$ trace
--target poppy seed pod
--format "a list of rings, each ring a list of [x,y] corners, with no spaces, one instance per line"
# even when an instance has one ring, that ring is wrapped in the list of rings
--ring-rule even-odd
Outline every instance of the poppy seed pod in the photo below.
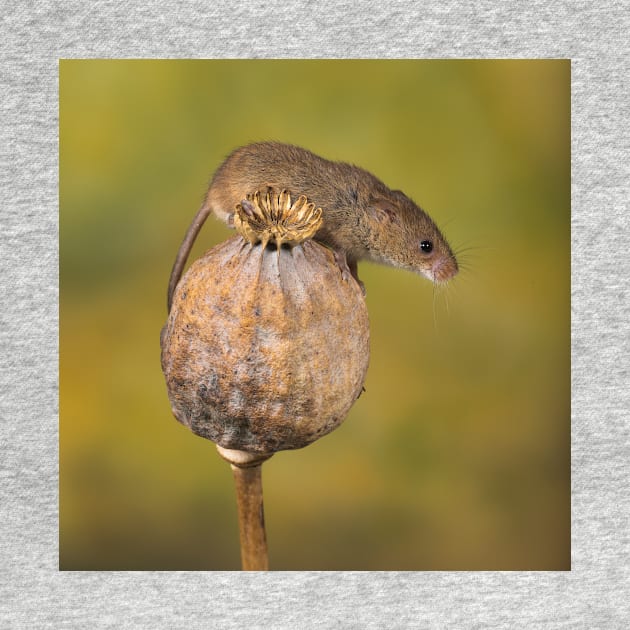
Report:
[[[233,224],[240,233],[215,247],[193,263],[176,288],[169,317],[162,333],[162,364],[173,415],[196,434],[211,440],[223,448],[262,454],[303,447],[337,428],[362,390],[369,360],[369,330],[367,310],[361,288],[352,278],[344,280],[331,250],[311,238],[322,224],[321,211],[301,195],[294,203],[286,190],[277,195],[272,189],[249,196],[236,207]]]

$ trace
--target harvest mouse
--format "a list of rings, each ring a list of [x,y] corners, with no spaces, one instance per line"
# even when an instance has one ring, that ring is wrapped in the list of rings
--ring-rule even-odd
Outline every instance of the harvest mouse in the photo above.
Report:
[[[250,194],[270,187],[279,191],[285,189],[296,195],[303,195],[322,209],[323,223],[314,238],[332,249],[345,279],[351,274],[358,282],[357,261],[367,260],[420,273],[434,282],[446,282],[457,274],[458,264],[447,242],[431,218],[401,191],[392,190],[368,171],[347,163],[330,161],[300,147],[276,142],[262,142],[241,147],[232,152],[218,168],[211,182],[202,205],[195,216],[179,249],[171,274],[168,290],[168,307],[170,311],[172,296],[196,237],[207,217],[211,213],[231,226],[235,206]]]

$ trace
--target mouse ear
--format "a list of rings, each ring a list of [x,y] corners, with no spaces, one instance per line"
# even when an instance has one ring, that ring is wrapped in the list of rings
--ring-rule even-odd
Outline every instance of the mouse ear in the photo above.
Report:
[[[372,217],[380,223],[384,224],[391,223],[399,223],[399,217],[394,204],[390,201],[381,197],[371,197],[368,207],[368,211]]]

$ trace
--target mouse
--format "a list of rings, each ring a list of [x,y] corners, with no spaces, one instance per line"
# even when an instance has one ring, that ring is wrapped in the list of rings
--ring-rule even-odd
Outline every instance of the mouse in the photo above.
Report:
[[[364,287],[358,276],[357,262],[365,260],[418,273],[435,283],[446,283],[458,273],[458,263],[447,241],[429,215],[400,190],[391,190],[373,174],[362,168],[349,163],[328,160],[298,146],[276,142],[259,142],[240,147],[231,152],[215,172],[201,205],[187,231],[173,266],[168,287],[168,308],[170,312],[173,293],[180,279],[190,251],[201,228],[211,213],[232,228],[236,205],[246,200],[247,195],[270,189],[288,191],[296,196],[303,195],[322,210],[323,223],[313,238],[331,249],[345,281],[354,278],[365,292]]]

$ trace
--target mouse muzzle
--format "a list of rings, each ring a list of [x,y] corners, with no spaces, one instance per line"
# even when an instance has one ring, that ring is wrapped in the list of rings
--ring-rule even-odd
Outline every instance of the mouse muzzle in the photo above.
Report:
[[[455,276],[458,272],[458,265],[454,256],[448,256],[444,255],[436,259],[431,266],[431,278],[434,282],[439,283],[447,282]]]

